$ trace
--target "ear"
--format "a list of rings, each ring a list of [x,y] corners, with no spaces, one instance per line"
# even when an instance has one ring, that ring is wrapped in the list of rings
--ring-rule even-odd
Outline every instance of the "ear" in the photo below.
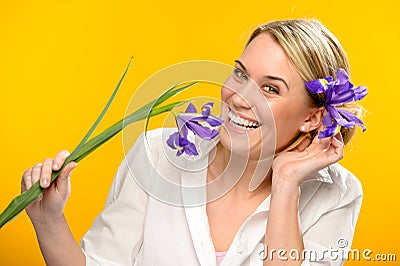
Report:
[[[304,121],[303,124],[305,127],[304,133],[305,132],[310,132],[320,127],[322,123],[322,121],[325,115],[326,111],[327,110],[323,107],[318,107],[320,108],[313,108],[309,114]]]

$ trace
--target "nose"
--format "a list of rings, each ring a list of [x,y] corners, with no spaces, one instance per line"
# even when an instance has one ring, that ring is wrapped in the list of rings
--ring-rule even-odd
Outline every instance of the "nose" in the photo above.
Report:
[[[251,105],[249,103],[240,93],[236,92],[235,91],[231,98],[232,100],[232,105],[237,109],[251,109]]]
[[[233,90],[233,95],[231,96],[232,102],[235,108],[247,109],[251,109],[253,105],[253,103],[252,105],[253,100],[252,98],[256,95],[256,91],[254,87],[255,85],[250,84],[246,84],[246,86],[241,87],[241,88],[234,91]]]

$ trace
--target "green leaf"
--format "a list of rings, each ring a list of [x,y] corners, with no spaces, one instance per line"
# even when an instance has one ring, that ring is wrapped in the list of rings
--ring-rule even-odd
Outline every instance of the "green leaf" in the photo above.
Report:
[[[177,106],[187,103],[189,101],[181,101],[172,103],[161,107],[157,107],[162,103],[180,92],[196,84],[198,82],[194,82],[178,88],[179,83],[169,89],[158,98],[143,106],[125,118],[119,121],[87,142],[87,140],[95,129],[104,116],[115,96],[126,74],[132,59],[132,57],[123,75],[109,100],[100,115],[82,140],[66,160],[61,169],[52,173],[51,178],[51,182],[54,181],[68,163],[72,161],[79,162],[99,147],[121,131],[125,127],[135,122],[146,119],[146,132],[148,123],[150,117],[170,111]],[[13,199],[4,211],[0,215],[0,228],[10,221],[26,208],[29,204],[38,198],[44,189],[40,187],[39,182],[35,182],[30,189],[21,194]]]
[[[99,147],[121,131],[125,127],[133,123],[147,118],[147,110],[141,109],[140,112],[137,111],[133,113],[126,118],[119,121],[86,143],[82,144],[79,150],[74,154],[69,155],[71,161],[79,162],[90,154]],[[35,182],[30,189],[13,199],[6,209],[0,214],[0,228],[21,212],[32,202],[38,198],[44,189],[40,187],[39,182]],[[183,102],[176,102],[165,106],[154,109],[150,115],[152,116],[164,113],[171,110]],[[67,164],[65,162],[63,166],[60,170],[52,173],[51,180],[54,181],[55,179]]]
[[[161,95],[154,103],[149,109],[145,125],[145,136],[147,136],[148,126],[150,119],[150,115],[154,107],[158,106],[160,104],[166,100],[187,89],[198,83],[198,81],[195,81],[185,86],[175,89],[177,87],[179,83],[173,86]],[[183,104],[187,102],[188,101],[185,101],[181,103]]]
[[[121,84],[124,79],[132,61],[133,57],[131,57],[125,70],[117,85],[108,101],[106,105],[92,126],[78,145],[66,160],[65,165],[72,161],[75,154],[77,153],[94,131],[102,119],[109,108],[116,95]]]
[[[121,120],[116,123],[103,132],[96,136],[86,143],[84,147],[75,155],[74,161],[78,162],[84,158],[99,147],[121,131],[122,129],[131,124],[138,121],[143,120],[147,118],[147,110],[141,110],[140,112],[136,111],[124,119]],[[149,116],[154,116],[170,111],[177,106],[185,103],[188,101],[181,101],[179,102],[175,102],[162,107],[157,108],[152,110]]]

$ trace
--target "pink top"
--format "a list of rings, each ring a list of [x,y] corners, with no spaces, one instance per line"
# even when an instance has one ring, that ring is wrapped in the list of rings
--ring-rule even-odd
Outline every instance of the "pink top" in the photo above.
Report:
[[[223,251],[225,252],[215,252],[216,256],[216,260],[217,266],[219,266],[222,262],[227,252],[228,251]]]

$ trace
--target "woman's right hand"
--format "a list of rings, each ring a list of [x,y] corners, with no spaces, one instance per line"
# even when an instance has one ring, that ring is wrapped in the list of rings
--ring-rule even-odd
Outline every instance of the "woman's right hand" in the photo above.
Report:
[[[50,222],[59,218],[62,217],[63,209],[70,193],[70,179],[71,171],[78,165],[74,162],[70,162],[61,172],[55,181],[50,184],[51,175],[53,170],[56,171],[60,169],[69,155],[68,151],[63,150],[58,153],[54,159],[49,158],[44,160],[43,163],[39,163],[28,169],[23,173],[21,184],[21,193],[22,193],[29,189],[35,182],[40,181],[40,186],[45,189],[39,198],[30,204],[25,210],[33,223],[43,223]]]

